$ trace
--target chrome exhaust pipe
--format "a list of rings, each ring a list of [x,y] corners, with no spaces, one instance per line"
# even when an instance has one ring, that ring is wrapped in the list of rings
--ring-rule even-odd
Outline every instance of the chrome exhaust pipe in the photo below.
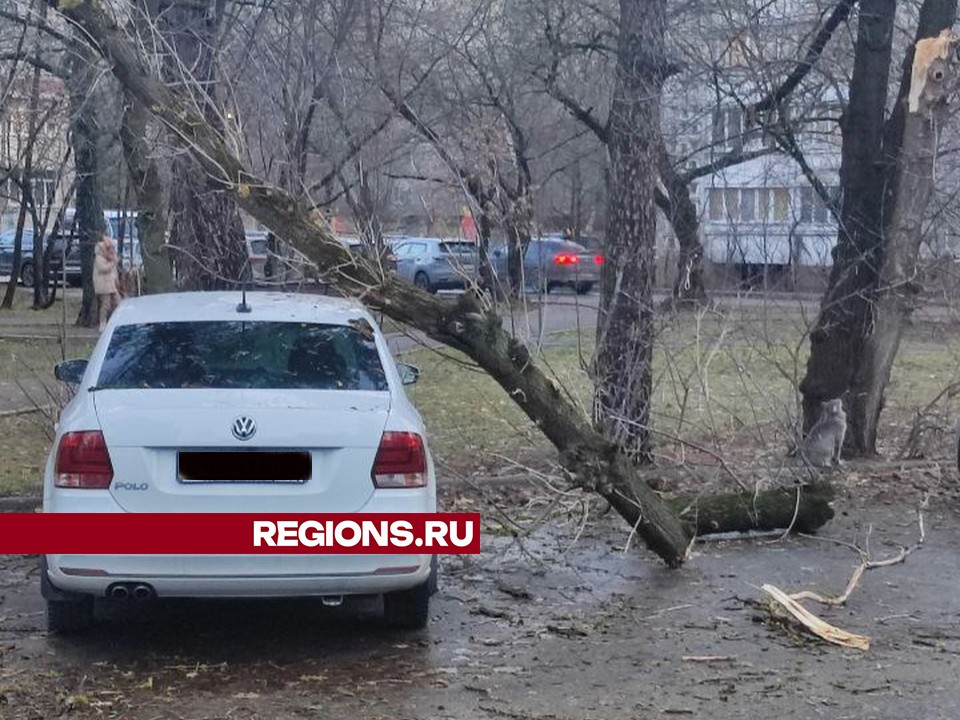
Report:
[[[137,584],[133,589],[132,595],[134,600],[140,601],[149,599],[155,597],[155,592],[153,588],[146,584]]]
[[[337,607],[341,605],[343,601],[343,596],[321,596],[321,601],[324,607]]]
[[[116,600],[127,600],[130,596],[129,590],[126,586],[117,584],[111,587],[108,592],[109,597]]]

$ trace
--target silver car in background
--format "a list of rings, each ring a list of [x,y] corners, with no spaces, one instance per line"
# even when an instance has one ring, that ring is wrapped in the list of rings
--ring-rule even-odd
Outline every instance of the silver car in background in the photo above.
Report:
[[[463,289],[478,279],[478,248],[475,242],[461,240],[423,237],[408,237],[394,242],[393,248],[396,258],[398,275],[428,292],[435,292],[441,289]]]
[[[269,232],[261,230],[245,230],[245,234],[249,267],[249,278],[254,284],[263,285],[292,283],[296,284],[305,282],[317,276],[318,272],[316,265],[304,254],[285,241],[276,239],[276,254],[270,248]],[[272,276],[267,278],[267,264],[271,256],[273,261]]]

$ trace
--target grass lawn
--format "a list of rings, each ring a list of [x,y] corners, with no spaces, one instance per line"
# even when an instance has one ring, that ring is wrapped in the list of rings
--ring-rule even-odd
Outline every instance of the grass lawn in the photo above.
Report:
[[[13,325],[57,325],[61,323],[65,312],[68,328],[75,321],[79,313],[82,294],[80,288],[67,288],[65,294],[62,288],[57,289],[57,299],[51,307],[43,310],[32,310],[33,299],[32,290],[18,286],[14,300],[13,309],[0,311],[0,327],[8,324]],[[7,283],[0,283],[0,292],[4,291]],[[66,295],[66,310],[64,310],[63,300]]]
[[[38,339],[0,338],[0,381],[40,376],[44,379],[51,379],[54,365],[64,359],[88,357],[95,343],[94,339],[72,337],[68,336],[63,351],[57,339]]]
[[[658,450],[665,460],[714,463],[713,458],[692,448],[691,443],[708,448],[733,464],[752,465],[779,463],[794,437],[798,398],[795,388],[804,371],[808,350],[805,332],[810,320],[794,310],[753,308],[726,313],[686,314],[664,320],[656,345],[654,411]],[[432,451],[447,471],[484,473],[505,465],[504,458],[535,464],[553,456],[553,449],[503,389],[456,352],[423,349],[406,354],[403,359],[421,366],[421,381],[407,390],[426,420]],[[916,323],[906,336],[893,371],[881,428],[881,450],[894,456],[903,445],[918,413],[952,383],[960,381],[960,336],[949,321]],[[39,491],[40,471],[48,449],[41,414],[0,418],[3,462],[0,466],[0,495]],[[591,389],[587,372],[593,337],[578,338],[573,332],[553,336],[538,361],[559,382],[585,415],[591,411]],[[0,380],[48,373],[61,354],[57,342],[0,340]],[[953,429],[960,414],[960,403],[947,394],[927,416],[928,430],[923,451],[941,458],[953,452]],[[93,342],[74,340],[68,348],[67,356],[85,356]]]
[[[45,429],[48,424],[42,413],[10,417],[0,417],[0,437],[2,437],[2,454],[3,460],[0,464],[0,496],[24,494],[40,494],[43,470],[49,450],[49,443]]]
[[[805,370],[809,350],[806,334],[809,319],[796,312],[756,310],[731,314],[708,314],[698,319],[688,314],[663,322],[655,352],[654,424],[660,454],[668,461],[713,462],[709,455],[692,451],[690,443],[705,447],[736,464],[756,464],[766,459],[778,463],[794,439],[800,398],[796,388]],[[426,421],[435,455],[456,468],[479,468],[496,463],[496,455],[522,459],[528,451],[551,453],[550,447],[526,416],[499,386],[460,355],[449,351],[417,350],[404,358],[422,367],[421,381],[408,391]],[[952,383],[960,381],[960,336],[947,324],[914,326],[904,339],[888,388],[886,408],[881,419],[881,450],[892,455],[900,451],[916,415]],[[591,389],[587,371],[593,339],[582,338],[578,348],[575,333],[562,333],[563,345],[545,348],[539,362],[558,380],[585,414],[590,413]],[[937,457],[953,452],[951,430],[960,414],[960,404],[947,396],[931,415],[933,441],[924,449]]]

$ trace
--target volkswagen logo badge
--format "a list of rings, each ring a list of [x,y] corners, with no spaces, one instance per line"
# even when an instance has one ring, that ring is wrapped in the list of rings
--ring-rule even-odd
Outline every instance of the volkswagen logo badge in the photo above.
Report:
[[[255,435],[257,428],[256,423],[254,419],[246,416],[241,416],[235,420],[232,426],[232,433],[238,440],[245,441],[250,439]]]

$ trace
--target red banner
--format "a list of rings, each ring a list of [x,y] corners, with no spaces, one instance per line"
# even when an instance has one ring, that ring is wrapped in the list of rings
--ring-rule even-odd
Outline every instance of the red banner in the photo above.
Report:
[[[477,554],[480,550],[480,517],[478,513],[351,514],[117,513],[0,513],[0,554],[163,554]]]

